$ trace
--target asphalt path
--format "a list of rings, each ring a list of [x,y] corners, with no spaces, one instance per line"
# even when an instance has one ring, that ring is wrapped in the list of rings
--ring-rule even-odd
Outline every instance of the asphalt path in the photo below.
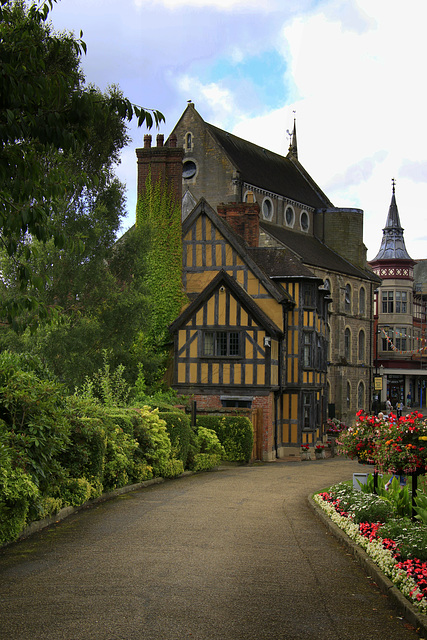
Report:
[[[224,467],[212,472],[188,476],[139,490],[87,508],[48,528],[0,551],[0,640],[374,640],[415,640],[419,635],[396,613],[389,598],[381,593],[350,553],[333,537],[308,505],[307,496],[360,470],[356,463],[338,458],[317,461],[272,463],[238,467]]]

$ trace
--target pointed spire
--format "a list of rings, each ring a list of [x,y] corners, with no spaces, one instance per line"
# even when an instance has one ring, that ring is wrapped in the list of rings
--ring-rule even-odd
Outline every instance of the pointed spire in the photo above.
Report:
[[[380,249],[374,260],[406,259],[411,260],[406,248],[403,235],[403,229],[401,225],[395,194],[395,186],[396,182],[394,178],[392,180],[392,196],[388,214],[385,227],[383,230],[383,236]]]
[[[293,131],[291,135],[290,143],[288,152],[288,156],[291,155],[298,159],[297,139],[296,128],[296,119],[294,116],[294,124]]]

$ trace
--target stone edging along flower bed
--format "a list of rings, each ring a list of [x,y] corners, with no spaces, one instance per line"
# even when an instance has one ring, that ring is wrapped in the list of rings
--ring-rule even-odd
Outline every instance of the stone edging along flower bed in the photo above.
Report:
[[[338,514],[332,504],[322,499],[319,493],[308,497],[309,503],[317,515],[336,538],[349,549],[355,558],[362,566],[368,575],[372,577],[380,590],[391,598],[395,607],[408,622],[427,637],[427,602],[426,598],[417,599],[417,584],[401,569],[396,569],[396,561],[389,550],[385,549],[379,541],[375,540],[370,541],[359,533],[359,526],[349,519]]]

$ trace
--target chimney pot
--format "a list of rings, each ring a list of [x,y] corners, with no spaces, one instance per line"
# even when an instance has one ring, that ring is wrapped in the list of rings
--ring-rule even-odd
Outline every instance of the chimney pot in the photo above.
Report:
[[[157,143],[157,147],[163,147],[164,139],[164,135],[162,134],[157,134],[156,143]]]
[[[177,145],[177,136],[174,134],[172,134],[169,139],[169,146],[172,147],[176,147]]]
[[[151,148],[151,146],[152,136],[149,134],[145,134],[144,137],[144,148]]]

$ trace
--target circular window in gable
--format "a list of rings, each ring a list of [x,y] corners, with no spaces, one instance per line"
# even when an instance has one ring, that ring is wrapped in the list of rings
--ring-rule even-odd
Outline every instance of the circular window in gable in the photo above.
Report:
[[[269,220],[271,220],[273,215],[273,206],[272,202],[269,198],[265,198],[262,205],[262,210],[264,219]]]
[[[287,226],[291,226],[291,228],[294,224],[295,216],[294,211],[292,207],[288,206],[286,209],[285,215],[285,219]]]
[[[185,162],[184,161],[183,168],[183,175],[182,173],[184,179],[189,179],[195,176],[195,175],[197,171],[197,167],[196,165],[193,161],[189,160]]]
[[[300,221],[301,229],[304,231],[308,231],[309,227],[309,217],[307,212],[303,211],[301,214]]]

